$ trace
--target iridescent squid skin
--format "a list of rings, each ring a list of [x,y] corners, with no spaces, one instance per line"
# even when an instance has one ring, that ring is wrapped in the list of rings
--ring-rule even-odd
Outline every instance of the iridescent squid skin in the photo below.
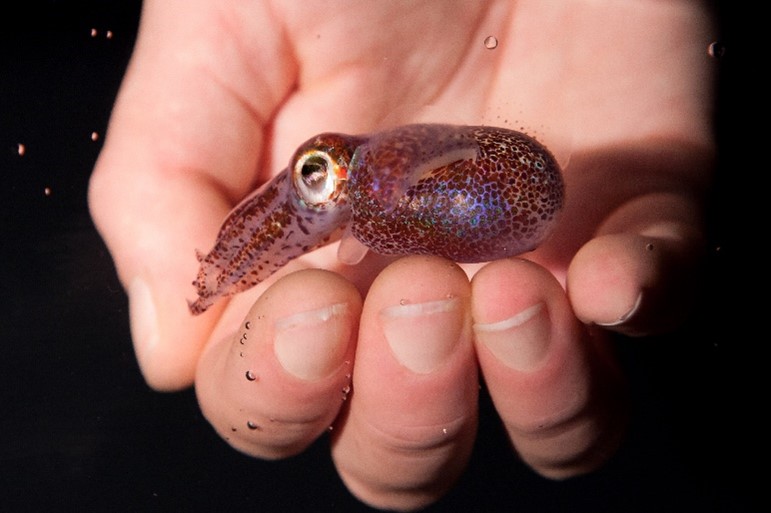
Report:
[[[535,139],[517,131],[495,127],[422,124],[404,126],[366,136],[325,133],[312,138],[297,149],[286,169],[239,204],[225,219],[213,249],[206,255],[197,255],[201,266],[194,284],[199,298],[189,304],[192,315],[201,314],[220,297],[232,295],[256,285],[294,258],[333,241],[346,233],[376,253],[393,255],[432,254],[460,262],[481,262],[513,256],[536,248],[548,236],[563,205],[564,187],[560,168],[552,153]]]

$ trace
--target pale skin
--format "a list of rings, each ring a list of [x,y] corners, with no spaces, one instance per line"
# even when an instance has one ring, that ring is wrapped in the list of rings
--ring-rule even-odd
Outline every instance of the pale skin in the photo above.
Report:
[[[113,256],[120,277],[129,294],[132,332],[138,361],[150,387],[172,391],[194,384],[204,413],[215,429],[237,449],[261,458],[281,458],[300,452],[332,426],[332,458],[345,484],[359,499],[376,506],[410,511],[439,499],[453,484],[469,458],[477,423],[478,382],[483,379],[519,457],[540,474],[557,479],[588,472],[603,464],[619,444],[624,431],[623,380],[608,346],[608,331],[641,336],[667,330],[683,318],[688,286],[703,248],[701,194],[709,182],[713,147],[710,123],[712,69],[706,50],[713,34],[702,5],[696,1],[450,2],[297,2],[149,0],[144,5],[138,42],[116,104],[105,144],[91,181],[90,202],[94,219]],[[556,232],[540,249],[519,258],[463,267],[435,257],[388,259],[372,255],[353,268],[338,262],[334,245],[297,260],[258,286],[192,318],[184,300],[194,298],[195,249],[208,250],[225,215],[236,202],[285,166],[295,147],[318,132],[367,133],[386,126],[424,121],[523,127],[545,141],[565,163],[567,205]],[[491,51],[482,43],[491,34],[499,44]]]

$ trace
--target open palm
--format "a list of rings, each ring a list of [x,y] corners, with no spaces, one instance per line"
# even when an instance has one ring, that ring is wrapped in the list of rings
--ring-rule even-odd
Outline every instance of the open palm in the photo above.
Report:
[[[203,411],[217,431],[238,449],[261,457],[283,457],[300,451],[334,424],[333,457],[344,481],[355,495],[374,505],[410,509],[432,502],[447,490],[466,464],[475,432],[479,368],[518,454],[541,474],[560,478],[593,469],[608,457],[621,435],[619,396],[603,393],[621,380],[606,353],[604,332],[590,324],[634,335],[662,331],[679,320],[690,274],[684,271],[698,258],[701,243],[700,194],[708,182],[712,148],[709,118],[711,79],[706,53],[709,25],[698,5],[688,2],[651,3],[437,2],[182,2],[146,1],[137,46],[115,108],[107,139],[92,180],[90,199],[94,218],[111,251],[130,298],[132,331],[140,366],[151,387],[174,390],[195,383]],[[425,121],[506,126],[530,132],[547,144],[564,163],[567,201],[560,225],[547,243],[525,257],[464,268],[430,256],[397,260],[371,255],[359,266],[343,266],[331,246],[298,259],[265,282],[193,319],[186,309],[197,267],[194,249],[208,250],[224,216],[237,201],[283,168],[297,145],[318,132],[367,133],[394,125]]]

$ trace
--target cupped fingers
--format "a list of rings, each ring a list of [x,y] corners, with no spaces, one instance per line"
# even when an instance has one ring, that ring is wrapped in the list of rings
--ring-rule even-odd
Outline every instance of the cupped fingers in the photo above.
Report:
[[[249,312],[235,335],[213,342],[204,352],[197,368],[196,391],[203,414],[218,433],[236,449],[253,456],[272,459],[289,456],[302,451],[330,427],[338,413],[350,388],[356,337],[361,307],[361,298],[356,288],[338,274],[320,270],[304,270],[283,277],[264,292]]]
[[[591,471],[604,463],[617,447],[624,429],[625,413],[619,406],[622,388],[603,338],[593,338],[574,316],[562,287],[547,270],[529,261],[513,259],[493,262],[477,273],[472,280],[472,309],[477,357],[486,384],[497,411],[519,456],[538,473],[551,478],[563,478]]]
[[[476,431],[477,420],[478,374],[471,340],[469,306],[470,287],[467,277],[457,265],[441,258],[414,256],[397,261],[382,272],[369,289],[362,315],[353,382],[353,392],[345,416],[333,432],[333,458],[340,474],[348,488],[362,500],[377,507],[401,510],[416,509],[435,501],[451,487],[468,461]]]

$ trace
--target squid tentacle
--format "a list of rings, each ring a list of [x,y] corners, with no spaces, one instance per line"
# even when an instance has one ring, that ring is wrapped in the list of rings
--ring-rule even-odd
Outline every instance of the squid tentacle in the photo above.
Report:
[[[214,247],[207,255],[201,257],[198,275],[192,284],[197,288],[198,298],[189,304],[190,312],[196,316],[208,309],[218,298],[233,295],[248,289],[267,278],[291,260],[332,241],[339,227],[344,226],[349,216],[343,211],[330,212],[307,210],[294,198],[289,170],[284,170],[271,181],[243,201],[228,215],[221,228]]]

